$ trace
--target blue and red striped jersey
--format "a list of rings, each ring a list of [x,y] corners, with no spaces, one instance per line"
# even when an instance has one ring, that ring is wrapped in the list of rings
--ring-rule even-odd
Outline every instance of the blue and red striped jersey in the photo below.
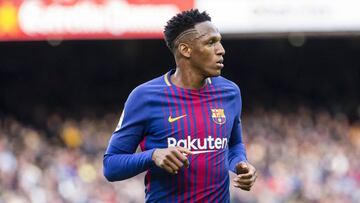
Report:
[[[117,128],[113,133],[104,157],[104,175],[110,181],[123,180],[134,176],[146,170],[145,183],[146,202],[230,202],[229,187],[229,170],[235,172],[235,165],[241,161],[246,161],[246,153],[242,138],[241,121],[241,101],[240,90],[236,84],[220,76],[207,79],[207,83],[202,89],[194,90],[180,88],[171,83],[170,76],[176,70],[172,70],[162,76],[154,79],[139,86],[132,91],[127,100]],[[153,151],[157,148],[166,148],[172,146],[181,146],[189,149],[194,154],[188,156],[190,164],[189,168],[183,168],[175,175],[171,174],[155,165],[151,158]],[[139,144],[142,152],[134,153]]]

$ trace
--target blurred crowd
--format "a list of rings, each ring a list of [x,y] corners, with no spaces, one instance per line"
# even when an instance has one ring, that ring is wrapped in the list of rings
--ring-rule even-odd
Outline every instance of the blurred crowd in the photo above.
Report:
[[[258,179],[251,192],[244,192],[230,186],[232,202],[237,203],[243,202],[276,203],[288,202],[297,203],[303,202],[316,203],[356,203],[360,201],[360,125],[359,121],[350,121],[346,115],[340,113],[331,114],[327,111],[316,111],[301,107],[297,111],[285,113],[258,108],[254,111],[247,113],[242,117],[243,127],[243,134],[247,149],[249,161],[253,163],[258,170]],[[0,203],[21,203],[25,202],[40,203],[50,202],[55,203],[106,203],[133,203],[144,202],[144,196],[143,173],[129,180],[113,183],[106,182],[102,174],[102,158],[110,136],[117,123],[117,116],[109,114],[101,118],[92,118],[88,117],[78,120],[74,120],[54,114],[48,117],[45,128],[36,128],[20,122],[16,119],[11,117],[0,118]]]

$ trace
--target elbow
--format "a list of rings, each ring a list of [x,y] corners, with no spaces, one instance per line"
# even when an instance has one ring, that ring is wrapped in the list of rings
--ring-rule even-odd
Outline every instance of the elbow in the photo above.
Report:
[[[113,168],[112,170],[108,163],[108,158],[110,157],[106,156],[105,156],[103,160],[103,174],[107,181],[112,182],[117,181],[115,174]]]
[[[110,174],[109,170],[107,170],[104,166],[103,173],[103,174],[106,180],[110,182],[114,182],[115,180],[111,173]]]
[[[103,174],[107,181],[111,182],[120,181],[127,179],[128,177],[126,174],[126,173],[122,167],[118,165],[114,165],[114,163],[111,155],[105,155],[103,161]]]
[[[112,182],[116,181],[115,177],[114,177],[110,171],[105,168],[104,167],[103,174],[107,181]]]

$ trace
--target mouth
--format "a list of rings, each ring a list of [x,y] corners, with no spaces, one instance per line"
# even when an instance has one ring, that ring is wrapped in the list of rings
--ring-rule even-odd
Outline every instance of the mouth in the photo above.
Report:
[[[225,60],[222,58],[216,62],[216,65],[221,68],[225,67],[224,66],[223,61]]]

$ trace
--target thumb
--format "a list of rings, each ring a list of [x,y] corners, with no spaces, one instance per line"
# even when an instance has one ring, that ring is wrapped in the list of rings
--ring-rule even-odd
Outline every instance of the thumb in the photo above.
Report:
[[[241,162],[236,165],[236,170],[237,174],[244,174],[249,172],[249,170],[248,166],[245,162]]]

